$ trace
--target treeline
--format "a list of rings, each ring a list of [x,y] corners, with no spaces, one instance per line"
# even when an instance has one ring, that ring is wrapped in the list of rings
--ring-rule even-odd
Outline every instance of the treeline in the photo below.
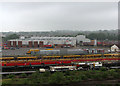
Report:
[[[18,39],[19,37],[20,36],[16,34],[12,34],[10,35],[5,36],[7,37],[2,38],[4,42],[5,42],[12,39]]]
[[[92,40],[94,39],[101,40],[118,40],[118,34],[114,34],[110,33],[112,34],[108,33],[91,33],[87,35],[86,36],[86,37]]]
[[[73,33],[69,34],[63,34],[65,35],[60,34],[54,35],[53,33],[54,36],[61,37],[76,37],[78,35],[84,35],[88,38],[92,40],[96,39],[99,40],[116,40],[120,39],[120,37],[117,36],[120,36],[120,34],[116,33],[112,33],[107,31],[108,32],[104,32],[102,31],[100,32],[80,32],[72,34]],[[3,37],[3,41],[6,41],[12,39],[18,39],[19,38],[19,34],[15,33],[17,34],[13,34],[7,35],[4,39]],[[41,34],[41,35],[38,33],[38,36],[41,36],[44,34]],[[52,36],[48,34],[50,33],[48,32],[47,32],[48,36]],[[31,36],[37,36],[37,35],[32,35],[32,34],[31,32]],[[30,34],[30,33],[29,32],[29,34]],[[27,35],[27,34],[26,33],[26,35]]]
[[[99,40],[118,40],[118,34],[112,33],[108,33],[100,32],[96,33],[92,32],[94,33],[88,33],[90,34],[84,33],[79,33],[75,35],[63,35],[61,36],[63,37],[76,37],[78,35],[84,35],[88,38],[92,40],[96,39]],[[57,35],[55,36],[60,36],[62,35]]]
[[[84,81],[97,81],[104,80],[102,81],[109,80],[120,79],[120,69],[115,69],[107,70],[104,68],[99,69],[101,70],[95,70],[81,71],[83,70],[79,71],[71,71],[61,72],[49,73],[51,72],[39,73],[38,71],[30,75],[23,74],[19,75],[9,75],[5,77],[3,77],[3,78],[2,82],[3,81],[2,85],[5,86],[7,84],[11,85],[18,84],[31,85],[36,86],[40,86],[44,84],[52,85],[53,84],[58,84],[65,85],[65,84],[69,86],[70,85],[74,83],[77,83],[75,84],[79,83],[79,84],[83,82]],[[120,86],[120,82],[119,85],[117,86]]]

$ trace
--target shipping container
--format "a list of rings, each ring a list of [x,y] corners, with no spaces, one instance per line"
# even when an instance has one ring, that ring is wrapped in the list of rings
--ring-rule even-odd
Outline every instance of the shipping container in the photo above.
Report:
[[[11,41],[8,41],[7,44],[8,47],[11,47]]]
[[[38,46],[38,41],[34,41],[34,47],[37,48]]]
[[[39,47],[43,47],[44,46],[43,41],[39,41]]]
[[[18,47],[22,47],[22,41],[18,41]]]
[[[18,46],[16,45],[16,41],[13,41],[13,47],[14,47]]]
[[[33,42],[31,41],[29,41],[29,47],[28,45],[29,48],[33,47]]]

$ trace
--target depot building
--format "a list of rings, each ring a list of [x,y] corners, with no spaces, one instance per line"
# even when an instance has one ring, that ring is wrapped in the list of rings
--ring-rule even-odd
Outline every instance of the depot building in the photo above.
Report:
[[[37,47],[35,48],[40,47],[53,47],[53,46],[57,48],[58,47],[69,47],[67,46],[72,47],[76,47],[77,44],[87,42],[91,42],[91,40],[87,38],[83,35],[79,35],[75,37],[35,37],[27,38],[23,37],[23,36],[18,39],[9,40],[7,43],[7,46],[10,47]]]

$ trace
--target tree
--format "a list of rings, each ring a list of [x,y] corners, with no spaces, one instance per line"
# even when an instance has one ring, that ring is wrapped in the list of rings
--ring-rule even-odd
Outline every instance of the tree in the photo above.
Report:
[[[20,37],[16,34],[12,34],[7,36],[2,40],[7,41],[11,39],[18,39]]]
[[[95,33],[89,33],[91,34],[87,35],[87,38],[92,39],[90,40],[97,39],[97,34]]]

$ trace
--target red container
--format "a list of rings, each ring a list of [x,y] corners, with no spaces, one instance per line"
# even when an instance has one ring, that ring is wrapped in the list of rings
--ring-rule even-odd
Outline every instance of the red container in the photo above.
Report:
[[[33,46],[33,42],[31,41],[29,41],[29,47],[32,47]]]
[[[16,41],[13,41],[13,47],[16,47]]]
[[[7,44],[8,47],[11,47],[11,41],[8,41]]]
[[[18,47],[22,47],[22,41],[18,41]]]
[[[34,41],[34,47],[37,48],[38,46],[38,41]]]
[[[39,47],[43,47],[43,41],[39,41]]]

